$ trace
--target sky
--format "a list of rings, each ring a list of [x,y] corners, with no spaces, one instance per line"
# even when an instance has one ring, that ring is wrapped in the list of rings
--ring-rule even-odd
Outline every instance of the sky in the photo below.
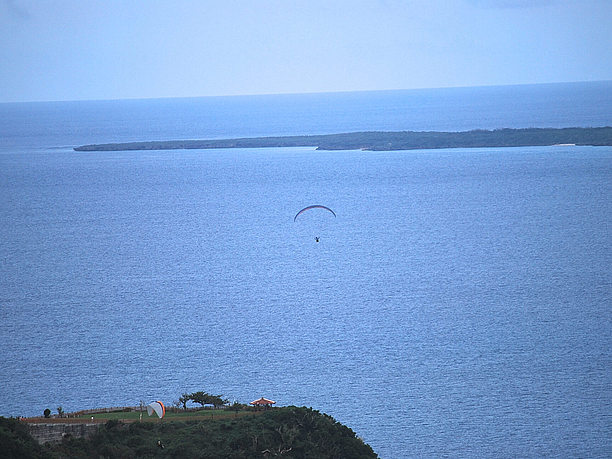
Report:
[[[175,97],[400,89],[612,80],[612,0],[96,0],[0,0],[0,102]]]

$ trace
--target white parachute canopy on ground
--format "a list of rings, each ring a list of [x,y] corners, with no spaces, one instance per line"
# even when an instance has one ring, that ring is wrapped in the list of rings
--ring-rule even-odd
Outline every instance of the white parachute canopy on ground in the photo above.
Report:
[[[154,412],[159,416],[157,417],[162,418],[165,414],[165,408],[162,402],[158,401],[155,401],[147,405],[147,412],[150,417]]]

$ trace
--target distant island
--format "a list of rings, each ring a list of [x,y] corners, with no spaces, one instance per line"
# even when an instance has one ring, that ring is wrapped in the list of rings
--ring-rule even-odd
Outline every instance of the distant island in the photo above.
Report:
[[[147,150],[202,149],[237,148],[292,147],[315,147],[319,150],[358,150],[381,151],[424,149],[497,147],[545,146],[562,145],[612,146],[612,127],[595,127],[583,128],[541,128],[477,130],[455,132],[415,131],[388,132],[380,131],[345,133],[321,135],[240,138],[228,139],[186,140],[148,141],[86,145],[75,147],[74,151],[114,151]]]

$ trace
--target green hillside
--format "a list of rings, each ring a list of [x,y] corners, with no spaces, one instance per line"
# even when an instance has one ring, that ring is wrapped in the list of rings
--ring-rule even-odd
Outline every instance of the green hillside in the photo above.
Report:
[[[110,420],[101,426],[98,432],[88,439],[66,439],[59,444],[39,446],[28,434],[26,425],[13,419],[0,418],[0,449],[4,457],[37,458],[130,458],[135,457],[216,458],[253,458],[272,457],[295,458],[376,458],[377,454],[349,428],[337,422],[331,417],[309,408],[291,406],[264,410],[255,415],[228,417],[212,420],[162,420],[158,422],[133,422],[125,423],[115,420]]]

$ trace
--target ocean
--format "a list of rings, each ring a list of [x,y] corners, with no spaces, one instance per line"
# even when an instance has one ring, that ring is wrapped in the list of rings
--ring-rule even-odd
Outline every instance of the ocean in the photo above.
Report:
[[[534,127],[612,126],[612,82],[539,85],[298,95],[0,104],[0,370],[1,416],[41,415],[45,408],[67,411],[161,400],[171,405],[182,393],[202,390],[245,403],[265,395],[281,405],[312,406],[349,426],[383,458],[422,457],[609,457],[612,453],[612,236],[612,147],[567,146],[397,151],[389,152],[317,151],[313,148],[106,152],[73,152],[81,144],[130,141],[314,134],[375,130],[456,130]],[[313,203],[329,206],[338,216],[316,208],[293,220],[298,210]]]

